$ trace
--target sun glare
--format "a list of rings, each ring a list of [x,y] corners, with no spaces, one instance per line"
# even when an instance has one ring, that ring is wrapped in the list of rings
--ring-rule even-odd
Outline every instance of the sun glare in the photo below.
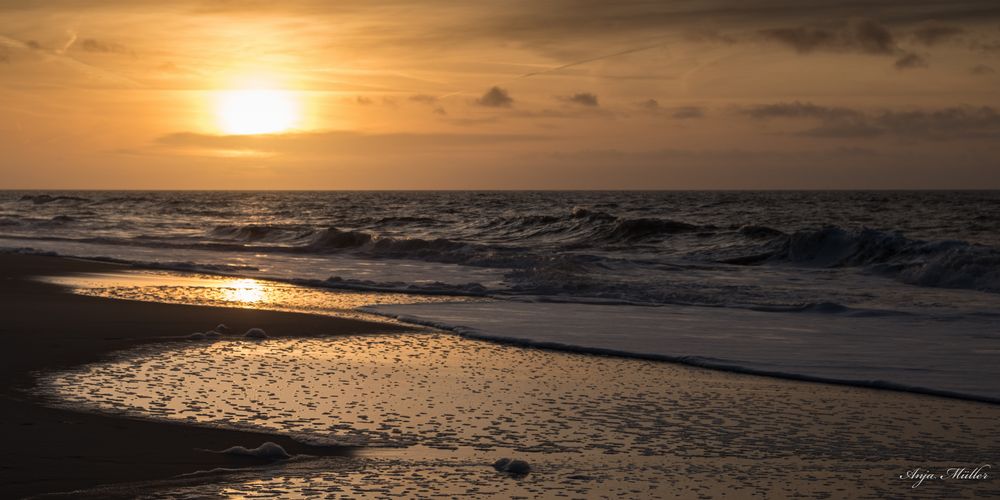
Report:
[[[295,96],[288,90],[231,90],[219,92],[216,98],[216,111],[219,129],[224,133],[234,135],[261,134],[284,132],[296,126],[299,119],[299,107]]]

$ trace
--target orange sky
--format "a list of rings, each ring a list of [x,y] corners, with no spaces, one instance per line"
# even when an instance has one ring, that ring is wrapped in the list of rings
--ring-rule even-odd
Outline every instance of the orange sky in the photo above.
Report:
[[[519,189],[1000,188],[1000,4],[994,1],[819,1],[652,0],[363,1],[213,2],[52,1],[0,2],[0,188],[265,189]]]

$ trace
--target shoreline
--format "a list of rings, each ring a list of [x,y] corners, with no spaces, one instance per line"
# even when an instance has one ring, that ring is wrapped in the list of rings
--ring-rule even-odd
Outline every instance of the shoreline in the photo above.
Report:
[[[4,318],[0,330],[6,345],[0,352],[0,374],[6,382],[0,392],[0,438],[4,443],[0,479],[5,495],[16,497],[64,492],[110,484],[166,479],[185,473],[266,464],[267,460],[210,453],[198,450],[220,450],[236,445],[255,447],[266,441],[276,442],[292,454],[349,455],[351,447],[313,447],[273,434],[228,430],[80,412],[45,406],[45,400],[30,394],[36,373],[64,369],[105,360],[112,354],[145,344],[163,342],[226,322],[236,333],[258,326],[276,338],[294,333],[296,337],[401,332],[409,330],[400,326],[313,315],[243,309],[135,302],[82,296],[64,292],[64,288],[28,279],[33,276],[123,269],[117,265],[45,256],[1,255],[0,260],[0,313]]]
[[[922,395],[992,405],[1000,405],[1000,398],[990,396],[890,381],[882,379],[840,378],[750,367],[699,355],[674,355],[636,352],[611,348],[589,347],[552,341],[494,335],[472,328],[423,319],[406,314],[379,310],[379,304],[373,304],[352,309],[364,315],[358,320],[379,323],[385,322],[411,329],[429,328],[452,333],[461,337],[518,347],[558,352],[672,363],[690,367],[707,369],[742,375],[756,376],[802,382]],[[207,274],[220,277],[240,278],[245,276],[238,273],[206,270],[197,271],[178,267],[147,267],[140,263],[117,259],[77,257],[60,255],[26,254],[33,256],[60,259],[101,266],[101,269],[86,270],[86,273],[104,271],[121,273],[151,271],[182,275],[195,274]],[[325,292],[411,294],[415,297],[453,296],[457,298],[476,298],[499,300],[491,296],[467,292],[405,291],[389,288],[332,288],[310,280],[267,277],[258,279]],[[306,310],[271,309],[264,306],[263,310],[341,318]],[[184,302],[160,302],[153,300],[109,297],[109,299],[160,304],[184,304]],[[164,342],[185,340],[165,336]],[[196,307],[215,307],[197,303]],[[227,308],[235,306],[219,306]]]
[[[113,359],[115,354],[141,345],[163,342],[225,322],[236,332],[259,326],[275,337],[303,338],[328,335],[385,334],[402,342],[418,328],[315,315],[237,308],[181,305],[92,297],[68,293],[62,287],[28,279],[37,275],[126,270],[121,265],[46,256],[1,255],[0,266],[0,310],[9,320],[0,325],[0,333],[7,337],[7,349],[0,351],[0,373],[10,382],[0,392],[4,411],[0,413],[0,429],[7,444],[0,470],[0,481],[6,493],[16,497],[88,489],[89,496],[122,495],[121,486],[133,491],[177,481],[179,475],[219,468],[243,468],[268,465],[268,461],[207,453],[236,445],[255,447],[265,441],[274,441],[293,454],[350,457],[352,447],[312,447],[275,434],[197,426],[194,422],[168,421],[44,406],[51,401],[30,392],[38,372],[64,369]],[[905,464],[919,465],[993,459],[978,452],[973,437],[956,433],[968,423],[978,432],[997,407],[988,403],[824,382],[806,382],[658,361],[674,376],[649,378],[677,385],[678,403],[701,391],[701,400],[727,412],[753,407],[767,415],[788,417],[839,401],[845,405],[824,416],[838,432],[897,433],[905,415],[917,415],[900,439],[916,438],[925,444],[915,447],[883,443],[871,453],[880,458],[880,474],[859,482],[858,488],[895,488],[895,478],[884,473],[901,474]],[[608,353],[595,355],[560,351],[559,359],[583,356],[581,363],[606,365],[616,377],[629,376],[621,367],[639,362]],[[773,422],[755,422],[754,414],[737,418],[719,429],[722,434],[774,432]],[[742,468],[739,452],[723,437],[721,443],[705,442],[707,457],[716,457],[724,467]],[[799,435],[803,420],[790,419],[776,427],[793,436],[788,449],[814,448],[820,443]],[[725,488],[726,481],[708,476],[687,478],[691,487]],[[800,455],[800,460],[827,460],[838,453],[839,446]],[[207,474],[182,479],[198,482],[226,483],[228,475]],[[989,484],[978,484],[973,488],[948,489],[949,494],[966,495],[989,490]],[[762,453],[770,447],[751,438],[743,452]],[[548,366],[553,354],[536,354],[534,348],[519,350]],[[718,416],[697,409],[701,423],[689,424],[703,433],[701,425]],[[668,452],[648,450],[656,460],[678,460]],[[943,430],[937,426],[952,419],[971,420]],[[786,475],[800,486],[809,486],[811,479]],[[353,459],[330,462],[350,468]],[[703,466],[717,462],[713,458],[695,460]],[[520,365],[495,361],[489,361],[512,369]],[[757,485],[775,492],[773,484]],[[569,370],[570,377],[580,377],[579,371]],[[927,494],[941,491],[935,488],[920,491]],[[544,452],[531,461],[544,459]]]
[[[607,348],[585,347],[557,342],[541,341],[484,334],[477,330],[465,327],[455,327],[432,321],[426,321],[406,315],[379,311],[375,308],[363,307],[362,311],[415,326],[422,326],[450,332],[461,337],[516,347],[545,350],[555,352],[632,359],[667,363],[740,375],[744,375],[807,383],[926,396],[991,405],[1000,405],[1000,398],[955,392],[902,384],[880,380],[863,380],[839,379],[803,374],[764,370],[716,361],[700,356],[673,356],[654,354],[644,354]]]

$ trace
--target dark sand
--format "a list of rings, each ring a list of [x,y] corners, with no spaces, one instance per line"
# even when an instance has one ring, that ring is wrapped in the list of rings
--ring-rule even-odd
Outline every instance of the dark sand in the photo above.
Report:
[[[112,352],[209,329],[222,322],[240,333],[251,327],[263,328],[272,336],[336,335],[406,331],[400,326],[318,316],[245,309],[202,307],[136,302],[72,295],[59,287],[31,280],[31,276],[121,270],[117,265],[40,256],[0,255],[0,334],[3,344],[0,350],[1,404],[0,416],[0,496],[7,498],[68,491],[106,484],[170,478],[181,474],[216,468],[260,465],[259,459],[208,453],[205,449],[219,450],[235,445],[255,447],[266,441],[277,442],[292,454],[333,455],[350,454],[350,448],[313,448],[280,436],[119,418],[47,408],[29,394],[36,371],[61,369],[105,359]]]

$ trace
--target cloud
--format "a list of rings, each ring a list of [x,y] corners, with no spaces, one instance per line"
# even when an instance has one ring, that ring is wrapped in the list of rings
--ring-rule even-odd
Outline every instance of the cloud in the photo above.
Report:
[[[552,163],[564,167],[569,179],[585,179],[606,189],[814,189],[985,189],[998,186],[995,175],[996,163],[989,154],[955,155],[953,151],[921,148],[909,144],[896,148],[832,147],[811,147],[803,149],[768,149],[765,143],[760,148],[744,147],[727,147],[709,148],[636,150],[596,148],[564,151],[547,155]],[[941,177],[941,164],[949,165],[947,177]]]
[[[478,104],[486,107],[503,108],[508,108],[512,106],[514,101],[513,99],[506,90],[496,86],[495,86],[490,89],[481,97],[475,102]]]
[[[128,49],[122,45],[115,43],[101,41],[93,38],[87,38],[74,45],[85,52],[110,54],[119,53],[129,53]]]
[[[915,53],[906,53],[895,61],[894,66],[899,70],[909,69],[927,67],[928,63],[924,57]]]
[[[716,150],[664,149],[633,151],[626,151],[615,149],[586,150],[571,152],[557,152],[545,154],[549,157],[577,161],[588,159],[593,160],[602,160],[612,163],[649,163],[654,164],[676,160],[686,161],[693,160],[706,160],[723,164],[738,164],[743,160],[770,160],[782,158],[800,160],[805,158],[814,159],[833,156],[857,158],[879,156],[877,151],[865,148],[836,148],[827,150],[811,151],[794,151],[726,149]]]
[[[672,113],[672,117],[676,119],[689,119],[702,118],[705,116],[705,112],[702,107],[694,106],[680,106],[682,107],[675,108]]]
[[[854,28],[855,40],[863,52],[874,54],[890,54],[896,50],[896,43],[893,36],[889,30],[875,21],[868,20],[859,23]]]
[[[807,50],[835,45],[849,45],[870,53],[885,53],[887,48],[892,48],[890,30],[933,20],[940,22],[983,22],[1000,19],[1000,5],[994,0],[919,0],[912,2],[897,0],[770,0],[764,1],[728,0],[694,1],[620,0],[614,2],[595,0],[550,0],[543,2],[517,2],[509,4],[517,7],[498,11],[477,25],[475,35],[518,41],[526,45],[553,52],[568,50],[557,41],[568,36],[603,39],[628,37],[633,40],[670,33],[689,39],[705,32],[717,34],[715,41],[739,39],[739,33],[770,32],[780,39]],[[870,19],[879,21],[847,22],[853,19]],[[802,28],[782,28],[782,24]]]
[[[427,94],[417,94],[409,96],[408,100],[417,103],[430,106],[433,114],[440,116],[448,116],[447,110],[440,104],[440,99],[439,97]]]
[[[757,33],[765,39],[787,46],[802,54],[806,54],[821,51],[846,52],[855,52],[880,55],[891,55],[898,51],[896,41],[892,33],[880,23],[870,20],[862,20],[846,23],[841,23],[828,27],[800,27],[767,29],[761,30]]]
[[[170,151],[187,151],[215,156],[237,152],[248,154],[281,154],[295,156],[340,155],[364,156],[375,154],[416,154],[446,151],[468,150],[474,151],[485,146],[546,140],[546,136],[527,134],[466,134],[444,133],[402,133],[370,134],[352,131],[330,131],[326,132],[250,135],[219,135],[184,132],[170,134],[157,138],[153,146]]]
[[[563,100],[570,103],[590,107],[595,107],[599,106],[598,98],[595,94],[584,92],[583,93],[579,93],[569,96],[561,98]]]
[[[673,107],[663,107],[654,99],[649,99],[638,104],[639,107],[646,112],[652,114],[668,116],[672,118],[681,120],[702,118],[706,115],[704,107],[699,106],[694,106],[690,105]]]
[[[429,105],[437,102],[438,98],[435,96],[424,94],[419,94],[415,95],[409,96],[409,100],[420,103]]]
[[[345,101],[354,104],[367,107],[371,106],[396,107],[397,103],[395,99],[388,96],[382,96],[378,99],[364,95],[355,95],[353,98],[349,97],[345,98]]]
[[[755,119],[788,118],[815,118],[823,120],[839,119],[860,117],[861,113],[853,109],[842,107],[828,107],[794,101],[754,106],[742,109],[740,112]]]
[[[177,64],[173,62],[168,61],[161,64],[156,67],[157,70],[168,73],[178,73],[182,72],[181,68]]]
[[[964,34],[966,30],[960,27],[952,25],[947,25],[935,22],[928,22],[916,29],[913,33],[913,38],[920,43],[927,46],[933,46],[949,40]]]
[[[825,29],[805,28],[779,28],[763,30],[760,33],[764,38],[784,44],[803,54],[812,52],[825,47],[840,46],[837,35],[833,32]]]
[[[906,137],[938,139],[942,140],[962,138],[1000,138],[1000,113],[991,107],[954,107],[935,110],[921,110],[901,112],[884,112],[874,118],[873,122],[888,133]]]
[[[819,106],[811,103],[792,102],[757,106],[740,110],[742,114],[758,120],[767,120],[777,118],[809,119],[820,122],[818,126],[794,134],[820,138],[868,138],[886,135],[912,139],[941,140],[1000,138],[1000,114],[994,108],[986,106],[978,107],[965,106],[926,110],[865,112],[848,108]]]
[[[992,67],[980,64],[975,66],[970,69],[970,73],[980,76],[991,75],[996,72]]]

